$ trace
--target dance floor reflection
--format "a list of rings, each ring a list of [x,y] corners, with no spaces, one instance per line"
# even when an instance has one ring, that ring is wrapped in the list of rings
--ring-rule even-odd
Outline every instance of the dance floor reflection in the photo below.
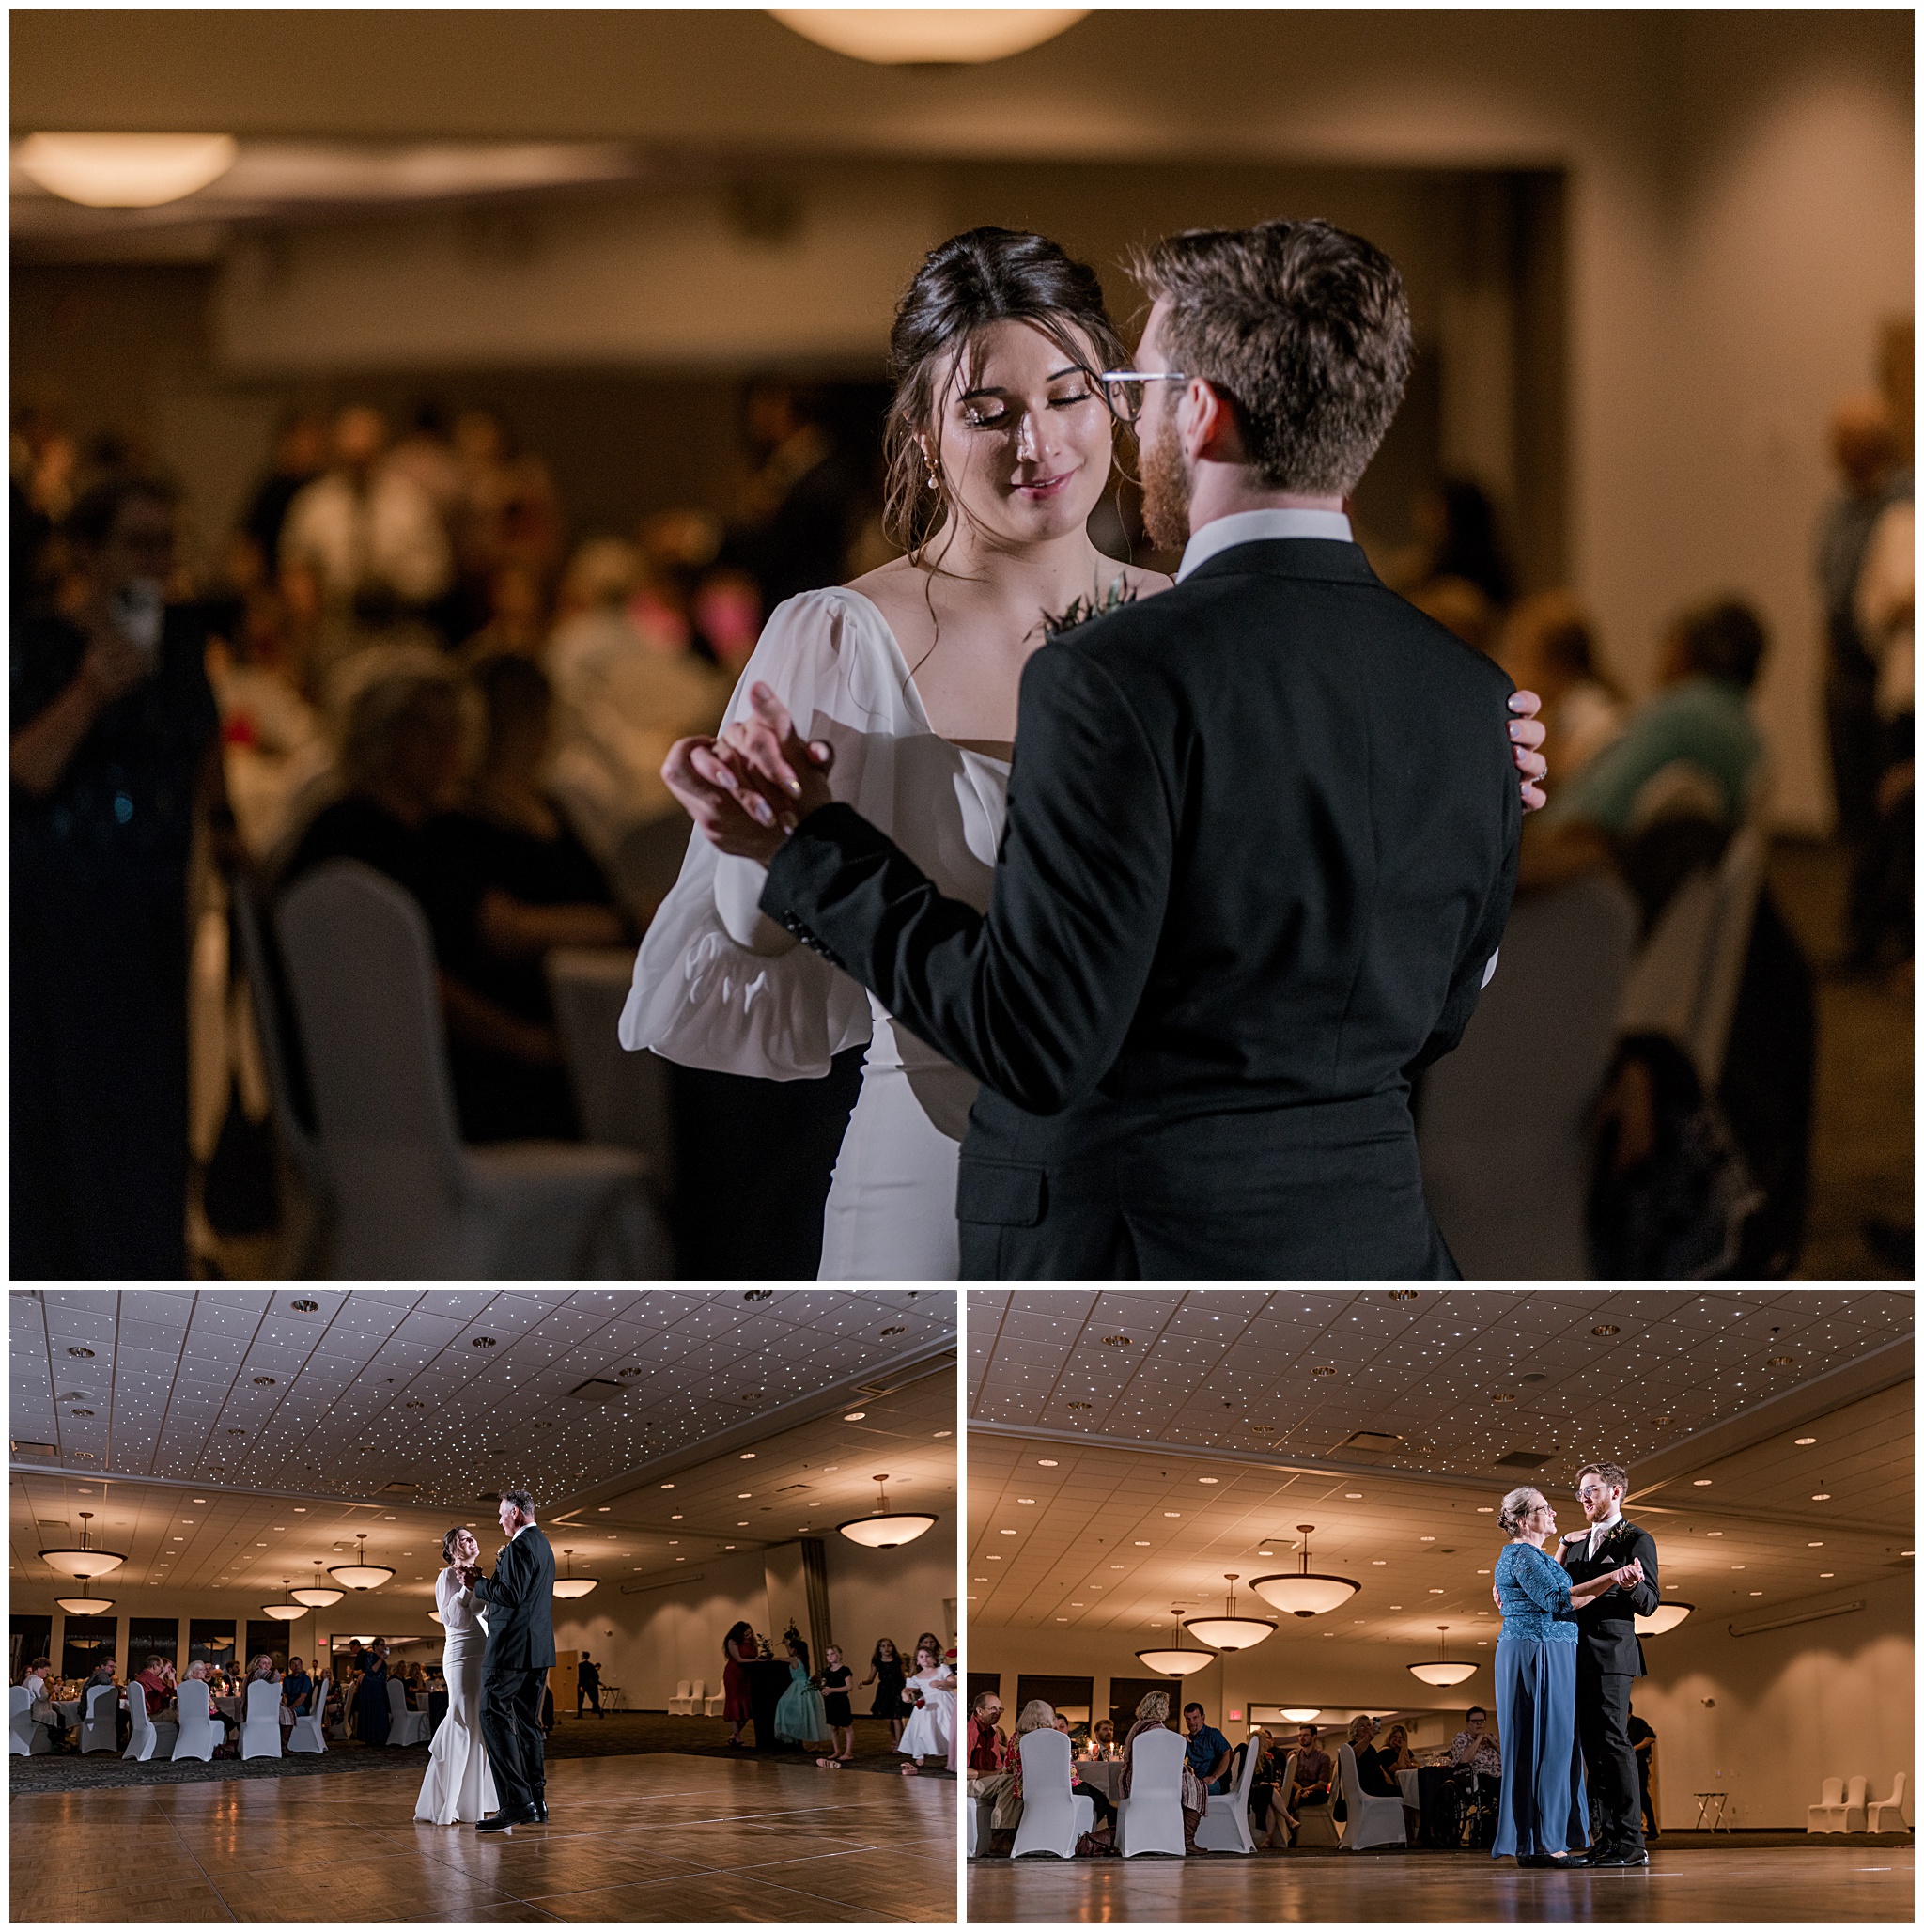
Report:
[[[551,1761],[547,1789],[553,1822],[500,1839],[411,1821],[415,1781],[375,1770],[333,1776],[25,1795],[11,1800],[12,1844],[35,1850],[11,1862],[11,1919],[19,1921],[953,1921],[956,1787],[947,1782],[826,1773],[810,1767],[657,1755]]]
[[[968,1868],[970,1922],[1271,1922],[1544,1921],[1912,1922],[1915,1852],[1911,1846],[1819,1847],[1801,1846],[1775,1848],[1656,1848],[1647,1868],[1579,1873],[1518,1870],[1510,1862],[1457,1853],[1362,1853],[1352,1857],[1204,1857],[1181,1860],[977,1862]]]

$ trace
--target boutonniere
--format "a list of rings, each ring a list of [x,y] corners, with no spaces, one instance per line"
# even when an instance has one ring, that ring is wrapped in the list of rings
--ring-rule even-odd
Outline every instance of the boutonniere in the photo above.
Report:
[[[1059,615],[1044,614],[1042,621],[1046,641],[1052,641],[1065,632],[1137,600],[1137,592],[1127,585],[1125,576],[1118,574],[1099,599],[1093,597],[1087,600],[1079,597]]]

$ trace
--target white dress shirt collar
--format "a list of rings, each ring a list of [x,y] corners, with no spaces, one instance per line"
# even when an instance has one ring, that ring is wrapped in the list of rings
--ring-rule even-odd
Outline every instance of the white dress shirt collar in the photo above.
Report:
[[[531,1529],[538,1527],[537,1523],[531,1521],[520,1525],[513,1534],[509,1541],[517,1540],[520,1535]]]
[[[1619,1508],[1604,1519],[1591,1525],[1587,1555],[1593,1556],[1602,1538],[1623,1519]]]
[[[1269,508],[1235,513],[1212,520],[1190,537],[1174,581],[1181,583],[1204,561],[1232,547],[1251,542],[1304,538],[1342,542],[1354,541],[1349,519],[1342,512],[1292,508]]]

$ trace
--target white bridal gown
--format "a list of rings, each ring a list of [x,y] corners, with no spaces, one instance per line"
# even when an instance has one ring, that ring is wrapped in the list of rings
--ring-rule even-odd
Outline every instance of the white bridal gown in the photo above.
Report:
[[[498,1808],[498,1799],[480,1732],[482,1667],[487,1637],[486,1613],[469,1589],[456,1585],[454,1568],[448,1567],[437,1578],[436,1603],[444,1628],[443,1671],[449,1696],[448,1713],[432,1737],[429,1761],[415,1809],[415,1819],[437,1824],[477,1824]]]
[[[955,1279],[960,1268],[954,1208],[958,1150],[978,1083],[892,1021],[863,989],[758,911],[764,867],[723,855],[695,831],[678,880],[644,938],[620,1030],[622,1043],[692,1067],[772,1079],[824,1077],[835,1053],[867,1040],[861,1089],[841,1148],[826,1208],[821,1279]],[[749,715],[748,687],[766,681],[787,706],[802,737],[833,744],[832,792],[892,838],[945,895],[985,911],[1005,811],[1008,764],[935,735],[899,646],[879,610],[859,592],[835,588],[801,594],[775,609],[731,699],[725,723]]]
[[[913,1710],[896,1750],[916,1759],[925,1756],[949,1757],[954,1731],[955,1702],[954,1675],[947,1666],[913,1675],[907,1681],[923,1691],[925,1702],[922,1707]],[[947,1688],[936,1688],[939,1682]]]

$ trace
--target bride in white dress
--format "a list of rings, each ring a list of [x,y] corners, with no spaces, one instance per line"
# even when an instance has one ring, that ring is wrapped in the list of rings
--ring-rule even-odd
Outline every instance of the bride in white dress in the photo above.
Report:
[[[758,680],[773,688],[807,737],[834,744],[833,792],[896,840],[946,894],[985,911],[1002,827],[1021,666],[1045,637],[1043,618],[1109,594],[1148,595],[1170,580],[1117,562],[1096,549],[1086,527],[1111,475],[1115,423],[1097,376],[1126,361],[1094,273],[1042,237],[983,228],[953,239],[931,254],[900,303],[891,346],[898,388],[889,419],[891,522],[908,553],[845,587],[796,596],[773,611],[729,706],[725,724],[752,715],[746,693]],[[960,1270],[954,1208],[958,1152],[977,1083],[904,1030],[861,988],[757,911],[764,868],[722,854],[696,833],[677,882],[646,933],[620,1028],[622,1041],[688,1066],[783,1080],[823,1077],[835,1052],[867,1042],[861,1093],[841,1147],[826,1208],[821,1279],[954,1279]]]
[[[433,1734],[428,1765],[414,1811],[415,1820],[442,1824],[477,1824],[498,1808],[498,1799],[480,1733],[482,1667],[487,1637],[486,1613],[463,1577],[478,1562],[480,1551],[475,1538],[463,1527],[447,1532],[442,1546],[445,1566],[436,1582],[436,1606],[444,1629],[443,1672],[450,1700],[445,1719]]]

